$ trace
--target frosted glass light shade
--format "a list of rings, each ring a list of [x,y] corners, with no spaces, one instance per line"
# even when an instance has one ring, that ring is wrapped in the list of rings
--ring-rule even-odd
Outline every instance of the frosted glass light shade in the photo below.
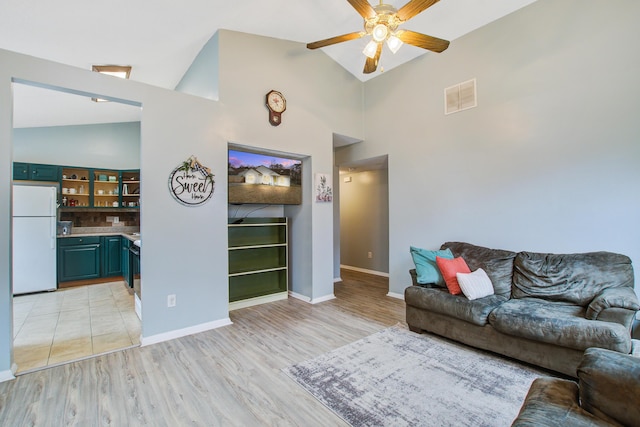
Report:
[[[372,36],[374,41],[379,42],[381,42],[386,39],[386,38],[388,34],[388,29],[386,25],[382,24],[377,24],[374,28],[372,32]]]
[[[373,40],[371,40],[365,47],[363,51],[364,55],[368,57],[373,59],[375,56],[377,49],[378,43],[377,43]]]
[[[398,37],[391,35],[387,40],[387,45],[394,55],[399,49],[402,45],[403,43]]]

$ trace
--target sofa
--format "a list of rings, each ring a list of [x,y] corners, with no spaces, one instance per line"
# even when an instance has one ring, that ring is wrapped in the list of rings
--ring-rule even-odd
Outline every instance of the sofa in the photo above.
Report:
[[[558,378],[544,377],[537,378],[531,385],[520,411],[512,426],[517,427],[530,427],[625,426],[640,427],[640,358],[598,348],[591,348],[586,350],[577,371],[578,382]]]
[[[427,260],[426,266],[419,262],[412,251],[417,268],[410,270],[413,284],[405,289],[406,319],[409,329],[415,332],[430,332],[472,346],[497,353],[573,377],[586,349],[593,346],[629,355],[637,342],[631,339],[631,330],[636,313],[640,307],[634,288],[634,274],[630,259],[624,255],[608,252],[596,252],[577,254],[555,254],[512,251],[482,247],[463,242],[447,242],[442,245],[439,251],[420,251],[421,260]],[[471,272],[482,270],[490,281],[491,294],[480,298],[470,299],[463,294],[452,294],[444,283],[430,279],[430,255],[449,253],[453,261],[463,259]]]

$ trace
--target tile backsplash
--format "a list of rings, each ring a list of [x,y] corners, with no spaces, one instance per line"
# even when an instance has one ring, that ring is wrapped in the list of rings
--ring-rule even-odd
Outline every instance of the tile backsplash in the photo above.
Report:
[[[59,221],[72,221],[74,227],[140,227],[140,212],[121,212],[113,210],[113,212],[105,211],[96,211],[68,212],[70,211],[60,212]]]

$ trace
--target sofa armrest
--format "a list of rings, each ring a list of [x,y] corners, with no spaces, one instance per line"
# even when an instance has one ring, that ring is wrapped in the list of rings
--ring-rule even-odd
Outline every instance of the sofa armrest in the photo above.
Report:
[[[512,427],[546,427],[587,426],[612,425],[605,422],[600,422],[597,418],[580,407],[578,386],[575,382],[563,379],[545,377],[541,377],[534,380],[517,417],[512,423]]]
[[[577,370],[579,385],[581,404],[584,409],[600,418],[630,426],[640,426],[640,376],[640,358],[608,350],[596,348],[587,349]]]
[[[601,311],[598,316],[596,320],[601,321],[617,323],[624,326],[631,333],[632,328],[634,320],[636,315],[636,311],[620,308],[606,308]]]
[[[625,286],[605,289],[593,298],[586,311],[585,318],[591,320],[596,320],[601,311],[608,308],[621,308],[636,311],[640,310],[640,304],[637,296],[632,288]]]

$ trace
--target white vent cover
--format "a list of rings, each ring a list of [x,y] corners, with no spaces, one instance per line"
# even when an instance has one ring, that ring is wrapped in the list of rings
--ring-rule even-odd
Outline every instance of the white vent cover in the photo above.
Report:
[[[445,105],[445,115],[469,109],[477,106],[476,89],[476,80],[475,78],[444,89]]]

